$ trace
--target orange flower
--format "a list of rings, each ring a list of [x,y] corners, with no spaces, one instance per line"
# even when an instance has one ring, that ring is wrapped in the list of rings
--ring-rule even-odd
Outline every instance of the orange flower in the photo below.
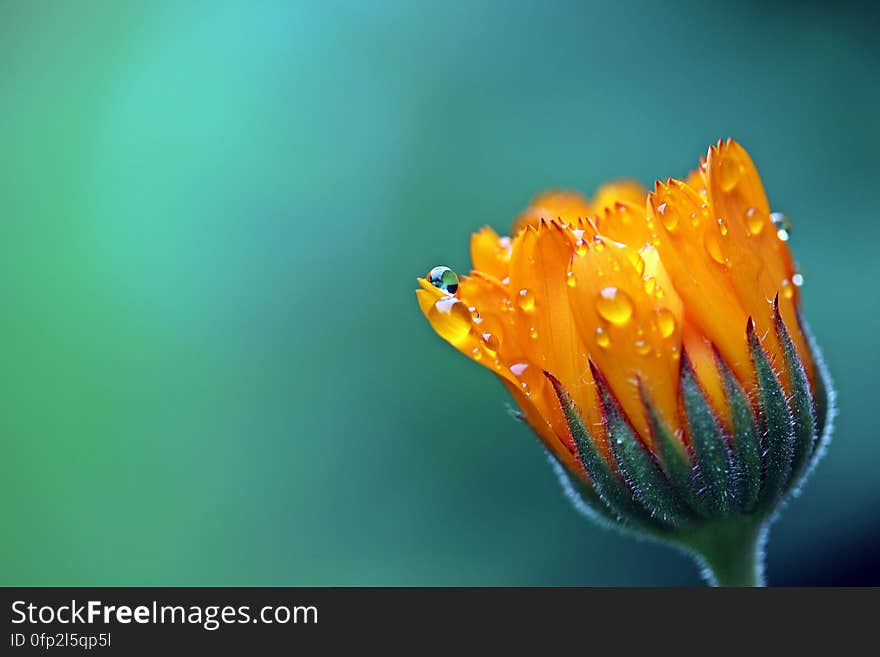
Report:
[[[752,513],[764,503],[766,509],[794,486],[813,455],[828,412],[827,392],[799,318],[799,289],[802,282],[788,250],[788,221],[771,210],[757,171],[746,151],[733,140],[714,145],[686,182],[670,179],[648,192],[632,181],[605,185],[591,201],[576,193],[561,191],[539,195],[515,222],[513,237],[501,237],[486,226],[471,237],[472,273],[461,278],[446,268],[435,268],[417,291],[420,307],[438,334],[466,355],[496,373],[516,400],[524,417],[554,455],[586,490],[593,486],[614,516],[626,516],[627,496],[642,502],[648,515],[680,527],[710,507],[717,516],[735,507],[742,513]],[[646,501],[626,469],[633,464],[614,446],[621,431],[629,434],[649,456],[645,471],[656,485],[676,489],[664,502]],[[694,492],[689,473],[695,467],[707,493]],[[618,502],[608,497],[621,478],[628,484]],[[779,427],[779,445],[765,443]],[[681,465],[678,485],[673,461]]]
[[[781,348],[774,332],[773,300],[779,295],[779,308],[812,381],[814,377],[809,351],[797,318],[799,277],[787,246],[788,233],[771,211],[757,172],[745,149],[732,140],[713,147],[687,182],[671,179],[648,193],[632,182],[602,186],[592,204],[573,191],[541,194],[515,223],[515,238],[500,237],[486,226],[472,237],[471,250],[474,268],[452,297],[420,278],[419,303],[437,332],[469,357],[495,371],[512,393],[532,427],[558,457],[579,473],[575,447],[552,386],[542,374],[547,370],[564,385],[603,443],[605,438],[589,360],[602,372],[642,439],[650,445],[653,439],[638,385],[640,381],[677,434],[687,441],[687,430],[679,412],[679,359],[685,350],[720,419],[729,427],[730,419],[715,356],[716,349],[748,390],[756,381],[744,328],[750,316],[773,364],[780,362]]]

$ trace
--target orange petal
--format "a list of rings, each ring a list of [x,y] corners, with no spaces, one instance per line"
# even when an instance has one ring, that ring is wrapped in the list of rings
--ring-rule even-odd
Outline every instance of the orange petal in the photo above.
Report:
[[[651,433],[638,386],[640,380],[644,383],[651,398],[669,423],[677,427],[677,378],[683,306],[674,289],[657,284],[657,278],[668,280],[654,249],[650,245],[642,252],[602,236],[596,236],[585,255],[575,257],[571,265],[576,284],[568,290],[574,319],[582,339],[588,346],[590,356],[607,380],[636,430],[650,443]],[[651,271],[643,255],[651,262]]]
[[[778,237],[778,232],[770,217],[770,209],[758,172],[746,151],[735,141],[729,140],[711,148],[707,160],[706,175],[713,218],[722,226],[725,256],[728,261],[729,274],[744,309],[755,320],[757,335],[766,335],[762,342],[771,357],[777,362],[781,356],[781,348],[773,330],[772,302],[777,293],[786,302],[788,316],[792,318],[798,292],[791,282],[795,269],[787,243]],[[805,360],[808,374],[812,371],[805,340],[798,330],[792,333],[798,351]]]
[[[640,207],[644,207],[647,194],[647,189],[637,181],[631,180],[619,180],[602,185],[596,192],[591,203],[594,213],[601,215],[605,209],[613,209],[616,203],[621,203]]]
[[[681,181],[671,180],[664,184],[658,182],[648,201],[649,220],[656,231],[655,240],[662,262],[687,310],[688,321],[695,325],[716,346],[744,384],[750,384],[754,379],[748,348],[743,333],[747,314],[740,304],[736,290],[728,276],[724,253],[720,250],[718,224],[712,219],[710,208],[694,190]]]
[[[501,237],[487,225],[471,236],[471,257],[474,269],[492,276],[500,281],[508,276],[511,247],[511,241],[509,237]]]

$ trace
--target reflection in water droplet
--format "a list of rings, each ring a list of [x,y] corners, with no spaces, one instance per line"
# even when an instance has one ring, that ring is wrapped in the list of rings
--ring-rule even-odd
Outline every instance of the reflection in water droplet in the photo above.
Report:
[[[528,289],[522,289],[519,291],[518,300],[519,306],[524,312],[531,313],[535,310],[535,300],[533,292]]]
[[[568,271],[566,274],[566,282],[569,287],[575,287],[576,285],[576,279],[573,273],[574,272]]]
[[[529,335],[531,339],[537,339],[539,336],[537,329],[534,327],[530,327],[529,330]]]
[[[722,236],[726,236],[728,233],[728,227],[726,223],[723,218],[719,217],[717,220],[719,227],[720,232]]]
[[[657,319],[657,326],[663,339],[671,336],[675,330],[676,324],[675,318],[672,312],[667,308],[661,308],[656,311]]]
[[[633,303],[626,293],[613,286],[602,289],[597,299],[596,306],[599,315],[613,324],[620,325],[626,324],[633,312]]]
[[[578,239],[575,246],[575,251],[578,256],[586,256],[588,249],[586,242],[582,239]]]
[[[792,282],[795,286],[800,287],[804,284],[804,280],[803,276],[799,273],[792,275]]]
[[[431,269],[426,276],[427,280],[435,287],[446,293],[451,295],[456,293],[460,283],[459,276],[451,268],[444,266],[438,266]]]
[[[608,348],[610,344],[610,338],[608,334],[604,330],[601,326],[596,329],[596,341],[599,346],[603,348]]]

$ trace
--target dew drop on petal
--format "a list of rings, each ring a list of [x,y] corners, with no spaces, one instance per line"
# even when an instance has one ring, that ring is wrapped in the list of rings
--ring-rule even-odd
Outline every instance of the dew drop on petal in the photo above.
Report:
[[[721,246],[720,235],[713,230],[708,230],[705,235],[704,241],[704,245],[709,256],[716,262],[720,264],[725,264],[725,258]]]
[[[728,192],[734,188],[740,180],[743,170],[741,163],[735,159],[727,157],[721,163],[719,173],[721,187],[723,191]]]
[[[656,287],[656,280],[653,276],[649,276],[644,279],[644,284],[646,294],[652,294]]]
[[[528,289],[521,289],[518,294],[518,303],[520,308],[527,313],[532,313],[535,309],[535,298],[533,292]]]
[[[538,339],[539,335],[537,329],[534,327],[530,327],[529,330],[529,334],[530,338],[535,340]]]
[[[786,299],[791,299],[794,294],[793,286],[788,279],[784,279],[781,283],[781,295]]]
[[[795,286],[800,287],[802,286],[804,282],[804,277],[799,273],[797,273],[792,276],[792,282]]]
[[[427,275],[427,280],[435,287],[448,294],[452,295],[456,293],[460,283],[459,276],[451,268],[444,266],[438,266],[431,269]]]
[[[573,272],[569,271],[566,274],[566,282],[569,287],[575,287],[576,285],[576,279]]]
[[[728,233],[728,227],[724,219],[719,217],[717,220],[719,226],[719,230],[722,236],[726,236]]]
[[[763,230],[765,222],[764,217],[760,215],[754,207],[749,207],[745,213],[745,217],[748,230],[751,235],[759,235]]]
[[[644,274],[645,266],[645,262],[639,252],[634,250],[628,252],[627,256],[630,263],[635,269],[638,275],[641,276]]]
[[[611,286],[602,289],[598,297],[596,304],[597,311],[601,317],[615,325],[623,325],[627,323],[633,312],[633,303],[627,294],[615,287]]]
[[[481,336],[483,346],[490,355],[494,357],[498,352],[500,345],[499,339],[493,334],[488,332],[486,333],[482,333]]]
[[[471,352],[473,360],[477,361],[481,360],[482,356],[482,353],[479,347],[474,347]]]
[[[667,338],[671,336],[674,333],[676,325],[676,321],[672,312],[667,308],[660,308],[656,311],[657,321],[657,326],[662,337]]]
[[[575,246],[575,251],[578,256],[586,256],[588,249],[586,242],[582,239],[578,239]]]
[[[643,339],[640,339],[635,341],[634,345],[637,353],[644,356],[650,353],[651,349],[651,345]]]
[[[657,206],[657,211],[660,217],[661,222],[667,230],[671,232],[675,230],[679,222],[679,214],[677,210],[670,206],[665,202]]]
[[[601,326],[596,329],[596,341],[598,345],[603,348],[608,348],[610,345],[610,338],[608,334]]]

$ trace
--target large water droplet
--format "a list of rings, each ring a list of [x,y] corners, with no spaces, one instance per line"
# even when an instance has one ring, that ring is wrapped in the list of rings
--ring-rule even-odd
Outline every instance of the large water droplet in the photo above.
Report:
[[[459,286],[460,280],[458,275],[451,268],[444,266],[438,266],[431,269],[427,275],[427,280],[435,287],[446,293],[451,295],[455,294]]]
[[[663,338],[667,338],[671,336],[675,330],[676,324],[675,318],[672,312],[667,308],[660,308],[656,311],[657,321],[657,325],[660,333]]]
[[[743,168],[739,161],[727,156],[721,163],[719,172],[720,180],[720,184],[723,191],[728,192],[736,186],[742,176]]]
[[[518,303],[520,308],[527,313],[532,313],[535,309],[535,298],[533,292],[528,289],[521,289],[518,294]]]
[[[618,325],[625,325],[630,318],[633,312],[633,303],[627,294],[615,287],[611,286],[602,289],[597,299],[596,306],[599,315],[613,324]]]

